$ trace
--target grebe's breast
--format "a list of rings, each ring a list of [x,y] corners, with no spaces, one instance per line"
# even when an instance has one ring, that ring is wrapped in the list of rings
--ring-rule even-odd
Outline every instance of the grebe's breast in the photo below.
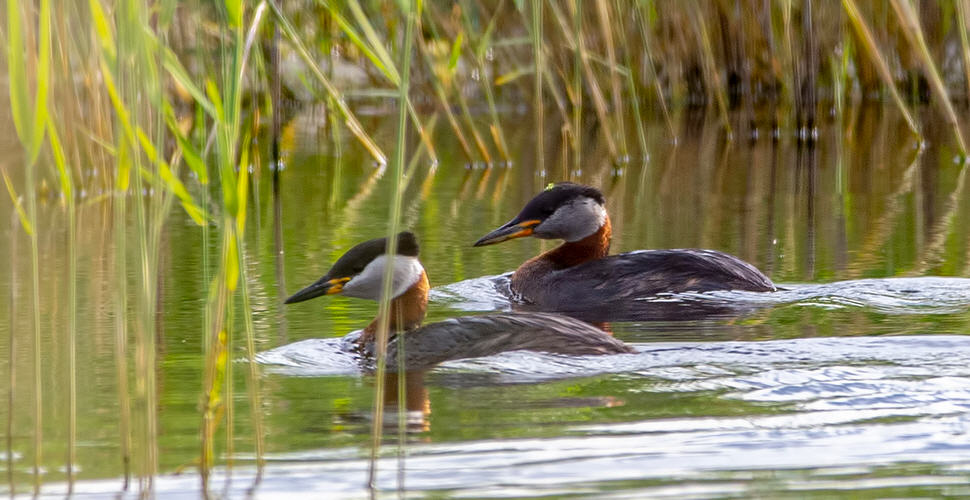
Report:
[[[512,289],[525,301],[540,309],[567,313],[616,308],[628,309],[637,305],[636,300],[663,293],[700,292],[723,290],[768,291],[777,290],[770,279],[751,265],[734,256],[713,250],[677,249],[673,250],[644,250],[609,256],[564,269],[553,269],[543,262],[530,262],[518,269],[512,279]],[[654,303],[639,302],[645,307],[655,307]]]
[[[488,356],[509,351],[524,350],[571,355],[596,355],[630,353],[634,352],[628,345],[600,329],[574,318],[549,313],[499,313],[486,315],[457,317],[419,327],[395,336],[388,345],[388,370],[397,370],[397,357],[402,339],[404,343],[403,351],[407,370],[425,369],[449,360]],[[373,343],[368,343],[363,352],[368,358],[373,359]]]

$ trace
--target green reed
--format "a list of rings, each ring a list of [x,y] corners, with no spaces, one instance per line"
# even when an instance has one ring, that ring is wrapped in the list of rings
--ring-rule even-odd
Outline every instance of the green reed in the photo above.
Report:
[[[371,433],[372,437],[367,484],[372,492],[376,492],[377,460],[380,451],[383,423],[387,345],[390,334],[391,293],[394,275],[394,258],[397,248],[397,234],[399,230],[403,195],[406,147],[408,107],[411,75],[412,50],[416,21],[421,16],[422,0],[412,0],[401,5],[406,21],[403,44],[401,51],[401,76],[398,86],[398,109],[397,132],[394,157],[392,164],[392,177],[395,187],[392,191],[387,226],[387,238],[386,253],[388,257],[383,279],[381,297],[378,314],[379,320],[375,339],[376,357],[374,407]],[[401,384],[398,395],[399,428],[403,428],[406,423],[403,416],[407,412],[405,395]],[[403,356],[398,356],[398,363],[403,362]],[[398,375],[402,373],[399,366]]]
[[[48,105],[47,101],[50,79],[51,6],[49,0],[45,0],[40,3],[36,33],[31,24],[26,31],[22,23],[22,16],[33,19],[32,12],[23,13],[18,2],[7,2],[7,48],[9,88],[12,115],[17,134],[27,153],[24,169],[26,207],[20,210],[22,226],[30,238],[33,327],[33,396],[34,400],[33,461],[33,479],[34,495],[39,494],[42,481],[41,477],[43,441],[43,371],[41,351],[42,343],[40,305],[40,263],[38,247],[36,188],[38,161],[46,130]],[[32,75],[36,87],[33,98],[29,95],[29,80]],[[13,200],[18,199],[4,172],[5,182]],[[33,75],[27,74],[28,62],[26,56],[27,52],[33,55],[30,66],[34,71]],[[27,43],[27,37],[31,33],[34,37],[37,46]]]
[[[245,374],[256,463],[261,467],[264,450],[258,367],[252,360],[256,347],[245,245],[254,179],[250,177],[251,139],[260,133],[250,116],[263,111],[258,95],[280,79],[260,63],[265,21],[278,25],[280,49],[298,55],[310,79],[322,86],[335,150],[358,147],[382,165],[388,146],[357,117],[355,90],[337,84],[335,58],[368,70],[370,86],[395,97],[399,107],[390,181],[395,185],[387,235],[394,236],[400,223],[402,192],[412,175],[403,175],[409,125],[420,141],[407,172],[413,172],[421,154],[435,162],[434,127],[442,114],[468,161],[519,160],[542,169],[547,150],[546,125],[561,125],[574,172],[592,160],[582,151],[583,127],[594,128],[614,161],[646,148],[650,134],[675,135],[674,113],[689,106],[710,107],[730,134],[734,106],[771,107],[773,121],[792,123],[802,82],[810,82],[820,101],[833,100],[841,119],[853,120],[845,103],[873,98],[867,91],[874,83],[899,111],[917,136],[922,125],[900,91],[910,74],[924,79],[962,154],[966,154],[955,102],[970,98],[970,47],[966,0],[940,4],[902,0],[868,3],[844,0],[840,3],[763,2],[743,5],[744,14],[723,23],[731,8],[724,2],[637,2],[605,1],[456,2],[451,7],[393,2],[201,2],[98,0],[63,7],[45,0],[34,3],[7,1],[5,34],[11,116],[25,156],[22,165],[4,165],[3,178],[30,249],[30,347],[32,380],[32,422],[33,488],[38,492],[54,459],[44,452],[53,440],[42,431],[52,395],[45,393],[44,340],[60,338],[40,321],[54,295],[40,289],[45,269],[38,246],[38,194],[45,181],[55,179],[66,221],[67,297],[65,339],[67,385],[66,466],[68,483],[73,482],[81,431],[77,430],[78,234],[80,193],[107,188],[111,205],[112,341],[117,398],[119,463],[125,479],[136,473],[146,492],[160,468],[158,438],[159,302],[163,266],[158,252],[175,203],[198,226],[204,244],[214,230],[221,249],[213,256],[203,244],[201,280],[210,292],[201,312],[205,365],[202,369],[199,450],[203,482],[216,464],[222,434],[228,461],[233,459],[235,433],[231,355],[237,345],[250,361]],[[525,101],[536,123],[535,158],[510,158],[505,126],[517,117],[498,111],[512,96]],[[873,253],[882,246],[916,174],[908,168],[881,221],[862,245]],[[927,251],[928,266],[937,259],[965,193],[962,170]],[[489,183],[500,188],[511,182],[505,173],[466,176],[461,193],[483,195]],[[355,222],[350,212],[371,195],[382,171],[375,171],[347,206],[338,232]],[[841,48],[842,58],[797,68],[808,46],[825,55]],[[735,76],[751,88],[736,103],[728,85]],[[646,116],[663,112],[668,131],[650,131]],[[320,47],[333,47],[329,74],[319,68]],[[783,245],[791,245],[795,210],[789,206]],[[175,25],[203,34],[193,41],[173,34]],[[373,453],[378,453],[382,418],[375,418]],[[949,47],[962,54],[955,63],[939,60]],[[358,142],[347,145],[339,137],[343,125]],[[939,10],[944,21],[932,27],[923,21]],[[425,116],[419,97],[433,102],[434,114]],[[625,144],[631,120],[639,144]],[[851,138],[840,146],[840,159],[853,149]],[[485,98],[487,112],[477,109],[475,92]],[[312,23],[323,17],[331,26],[315,31]],[[277,120],[282,111],[275,98],[270,110]],[[11,360],[11,399],[17,377]],[[384,397],[377,396],[374,405],[379,417]],[[702,157],[715,166],[724,159]],[[664,169],[676,169],[676,155]]]

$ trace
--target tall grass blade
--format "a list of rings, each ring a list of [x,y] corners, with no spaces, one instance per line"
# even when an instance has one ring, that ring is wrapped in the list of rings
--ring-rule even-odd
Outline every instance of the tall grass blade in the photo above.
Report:
[[[472,51],[477,70],[482,77],[481,82],[488,106],[492,123],[490,127],[490,132],[502,158],[507,162],[511,160],[511,156],[508,147],[503,128],[501,124],[492,87],[496,82],[486,77],[489,73],[486,67],[487,52],[491,49],[492,38],[499,16],[503,12],[504,0],[500,0],[483,33],[479,38]],[[469,10],[466,5],[462,10],[462,19],[464,30],[458,33],[461,37],[467,32],[470,42],[475,33],[469,17]],[[460,54],[453,54],[454,65],[450,61],[451,71],[455,72]],[[469,43],[469,50],[473,45]]]
[[[10,267],[9,315],[8,320],[9,331],[8,346],[8,386],[6,436],[5,443],[6,447],[5,451],[8,463],[6,468],[9,493],[11,497],[16,496],[16,486],[13,463],[14,451],[13,453],[14,432],[13,428],[17,374],[16,368],[17,338],[17,330],[16,325],[18,269],[16,256],[18,255],[18,236],[19,230],[18,223],[19,217],[12,213],[10,219],[10,238],[9,242],[11,254]],[[9,184],[4,171],[5,181]]]
[[[890,0],[892,5],[898,17],[904,34],[919,56],[924,69],[924,73],[928,79],[947,120],[952,129],[957,144],[963,157],[967,157],[967,149],[960,128],[959,121],[954,110],[942,77],[929,51],[917,14],[908,0]]]
[[[365,32],[363,38],[340,13],[338,8],[331,2],[327,3],[328,10],[343,32],[365,55],[381,72],[393,86],[400,85],[400,75],[392,59],[384,47],[385,43],[380,38],[373,26],[357,1],[353,1],[348,3],[355,19]],[[422,140],[427,148],[430,158],[435,165],[438,161],[433,142],[425,130],[409,97],[407,101],[408,112]]]
[[[535,168],[539,172],[545,172],[544,160],[545,156],[544,137],[543,73],[544,75],[542,25],[542,0],[531,0],[530,7],[531,28],[530,33],[532,41],[534,62],[534,74],[533,107],[536,132]]]
[[[11,113],[17,134],[22,144],[29,148],[32,139],[29,135],[28,127],[31,122],[29,117],[30,109],[26,71],[25,44],[22,23],[21,2],[8,1],[6,10],[7,24],[6,42],[7,46],[7,72]]]
[[[469,162],[474,161],[475,157],[462,129],[453,111],[442,82],[437,78],[432,78],[430,81],[441,108],[445,113],[447,119],[459,143]],[[428,66],[433,65],[429,51],[423,39],[419,38],[417,45]]]
[[[614,31],[613,21],[610,14],[610,7],[607,0],[596,0],[597,16],[600,22],[601,36],[605,41],[607,52],[607,58],[610,75],[611,92],[613,103],[614,123],[619,140],[620,154],[625,158],[628,154],[626,143],[626,136],[622,111],[625,107],[622,101],[622,86],[617,66],[617,60],[615,44],[613,35]]]
[[[36,163],[42,145],[48,118],[48,97],[50,82],[51,36],[51,11],[50,0],[41,0],[40,4],[37,63],[36,84],[37,88],[34,103],[34,109],[32,117],[32,126],[31,141],[29,147],[29,160],[31,164]]]
[[[694,19],[694,27],[701,42],[701,58],[707,79],[711,84],[713,94],[721,117],[723,127],[729,137],[734,136],[728,114],[728,108],[727,99],[716,64],[713,46],[706,21],[697,3],[692,1],[691,6],[692,19]]]
[[[20,196],[18,196],[10,179],[5,170],[0,170],[0,174],[2,174],[7,190],[15,208],[15,212],[19,218],[21,227],[27,235],[33,235],[33,226],[23,206],[22,201]]]
[[[582,143],[581,138],[583,107],[583,81],[582,76],[583,54],[580,48],[580,41],[584,38],[583,25],[583,19],[579,12],[580,0],[570,0],[569,8],[573,22],[572,26],[574,39],[573,56],[572,89],[572,120],[573,170],[580,171],[582,163]]]
[[[114,63],[116,55],[116,45],[114,36],[111,29],[110,23],[104,10],[99,0],[89,0],[88,4],[91,15],[95,35],[101,47],[102,51],[110,62]]]
[[[48,121],[48,136],[51,149],[68,213],[68,331],[67,354],[68,366],[68,410],[66,471],[68,476],[68,494],[73,493],[76,456],[77,414],[77,369],[76,365],[77,357],[76,347],[77,337],[77,252],[76,229],[77,222],[72,175],[64,153],[59,134],[53,121]]]
[[[381,41],[365,16],[357,2],[350,2],[354,16],[365,31],[365,35],[361,36],[353,26],[340,12],[338,5],[328,1],[326,5],[330,14],[342,31],[348,38],[379,71],[395,86],[400,83],[400,76],[392,60],[385,50]]]
[[[589,93],[592,100],[597,117],[603,129],[603,135],[610,155],[613,159],[617,159],[619,155],[618,148],[611,125],[610,117],[606,100],[590,63],[591,57],[586,48],[584,38],[580,37],[576,42],[581,56],[585,78],[585,82],[588,87]],[[571,1],[566,5],[570,7],[580,8],[582,4],[574,5]],[[554,3],[549,5],[551,9],[555,14],[556,8]],[[581,13],[571,11],[571,15],[581,15]],[[568,30],[564,29],[564,33],[568,33]],[[566,23],[559,23],[565,26]]]
[[[397,134],[392,177],[395,186],[392,192],[387,232],[387,264],[383,278],[381,298],[379,309],[379,321],[375,343],[377,367],[375,377],[374,418],[373,417],[371,450],[368,471],[368,486],[372,492],[376,492],[377,460],[380,449],[383,422],[387,343],[389,338],[391,290],[394,273],[394,257],[396,253],[397,241],[396,235],[398,231],[403,193],[402,185],[406,154],[407,101],[409,93],[412,50],[416,21],[420,16],[420,1],[410,0],[401,5],[407,20],[401,57],[402,78],[398,90],[398,109]],[[400,407],[398,411],[407,411]]]
[[[349,108],[340,92],[320,70],[307,50],[295,29],[279,8],[275,1],[268,1],[269,5],[273,11],[279,25],[290,41],[301,58],[310,70],[313,76],[321,83],[336,105],[348,128],[377,162],[383,166],[387,163],[386,156],[380,148],[366,132],[354,114]]]
[[[118,387],[119,425],[119,440],[123,472],[123,490],[127,490],[130,482],[132,462],[132,450],[131,413],[128,381],[129,377],[128,362],[127,302],[128,274],[127,268],[126,199],[129,182],[130,162],[129,150],[122,136],[119,141],[114,194],[112,204],[113,210],[115,283],[114,292],[114,353],[116,373],[116,381]]]
[[[920,135],[918,127],[896,86],[887,62],[879,49],[874,36],[868,25],[862,17],[855,0],[841,0],[849,20],[870,57],[884,84],[891,94],[906,122],[915,135]]]
[[[956,0],[957,24],[960,40],[965,82],[967,88],[965,97],[968,103],[970,103],[970,37],[968,37],[968,31],[970,31],[970,15],[967,14],[970,9],[970,0]]]
[[[373,27],[357,0],[348,0],[347,5],[355,19],[361,27],[368,42],[369,42],[377,56],[391,73],[391,81],[396,85],[400,84],[401,76],[396,69],[392,58],[385,48],[384,44]]]

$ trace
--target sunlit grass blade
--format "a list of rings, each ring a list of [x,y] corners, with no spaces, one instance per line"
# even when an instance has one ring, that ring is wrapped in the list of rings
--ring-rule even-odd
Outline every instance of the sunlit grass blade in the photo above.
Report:
[[[394,85],[398,85],[400,81],[400,76],[393,62],[383,49],[383,44],[378,39],[375,47],[379,47],[382,51],[383,55],[375,51],[372,47],[373,40],[377,38],[376,34],[368,22],[366,27],[370,29],[371,35],[367,37],[370,43],[364,39],[347,19],[343,17],[337,5],[331,2],[325,2],[331,16],[335,20],[342,31],[348,38],[381,73]],[[364,20],[366,23],[366,16]]]
[[[202,185],[207,185],[209,181],[207,168],[205,163],[202,158],[202,153],[193,145],[191,141],[179,128],[175,120],[174,114],[170,106],[166,106],[165,114],[166,122],[170,131],[175,138],[179,146],[179,151],[186,163],[195,174]],[[206,203],[202,202],[201,207],[204,209]],[[206,219],[205,214],[202,219]]]
[[[109,60],[113,62],[116,56],[116,43],[111,29],[111,25],[103,8],[99,0],[89,0],[88,4],[91,15],[94,32],[103,52]]]
[[[27,235],[33,235],[33,227],[23,206],[20,196],[18,196],[14,187],[10,179],[5,170],[0,170],[0,174],[2,174],[4,181],[6,187],[17,214],[20,219],[21,226]]]
[[[26,70],[25,49],[20,3],[15,1],[6,1],[7,31],[6,35],[7,53],[7,72],[11,113],[17,134],[22,144],[27,145],[31,144],[31,138],[28,134],[30,108]]]
[[[365,55],[392,85],[398,86],[401,78],[396,66],[384,46],[386,43],[381,39],[363,11],[358,2],[354,1],[348,3],[355,19],[365,33],[363,37],[358,33],[348,20],[343,17],[335,4],[331,2],[326,3],[329,12],[348,39]],[[433,163],[437,163],[437,156],[433,142],[427,133],[408,96],[407,105],[409,114],[424,144]]]
[[[50,0],[41,0],[38,18],[39,22],[36,82],[36,93],[34,103],[34,110],[32,116],[32,127],[31,140],[29,148],[29,162],[32,164],[36,162],[41,149],[45,132],[47,127],[48,109],[48,97],[50,82],[51,36],[51,9]]]
[[[67,453],[65,470],[68,476],[68,492],[73,492],[76,457],[77,409],[77,370],[76,366],[77,356],[76,342],[77,338],[77,278],[76,207],[74,203],[74,190],[71,170],[67,162],[57,129],[53,121],[48,121],[48,136],[51,150],[68,213],[68,313],[67,350],[68,394]]]
[[[354,134],[375,160],[382,165],[387,163],[386,156],[381,149],[366,132],[346,103],[341,93],[320,70],[309,53],[295,29],[274,1],[269,3],[281,28],[313,75],[324,87],[335,103],[349,130]]]
[[[201,106],[213,119],[217,118],[213,104],[206,98],[204,92],[195,83],[172,50],[169,47],[159,44],[159,48],[163,53],[163,65],[171,77],[190,94],[197,104]]]

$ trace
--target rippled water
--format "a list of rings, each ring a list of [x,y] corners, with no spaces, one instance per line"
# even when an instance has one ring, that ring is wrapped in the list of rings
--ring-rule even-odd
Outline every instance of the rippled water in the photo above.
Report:
[[[509,270],[551,244],[526,239],[485,248],[471,248],[472,242],[507,220],[548,181],[567,178],[603,187],[614,226],[614,252],[648,248],[716,248],[754,263],[783,288],[775,293],[725,292],[665,295],[643,300],[645,307],[676,311],[662,320],[611,323],[612,334],[636,348],[635,354],[572,357],[523,351],[449,362],[408,378],[406,453],[398,456],[396,398],[390,397],[377,485],[383,498],[403,487],[407,497],[486,498],[539,497],[642,498],[969,497],[970,489],[970,307],[970,204],[946,138],[935,137],[919,155],[912,143],[894,140],[906,126],[882,111],[857,116],[852,143],[825,128],[812,155],[788,140],[733,144],[720,139],[717,122],[685,126],[677,144],[659,132],[649,135],[650,156],[621,167],[607,163],[596,140],[587,146],[583,172],[533,168],[532,130],[508,131],[519,159],[510,167],[483,168],[463,163],[453,139],[441,138],[438,167],[417,166],[405,197],[403,224],[420,236],[422,259],[434,286],[427,321],[513,309],[506,293]],[[254,176],[248,271],[262,372],[260,383],[268,462],[256,491],[257,498],[365,498],[375,380],[345,348],[344,336],[365,326],[377,312],[373,302],[331,296],[284,307],[280,298],[318,279],[340,254],[355,243],[383,234],[392,185],[352,147],[337,157],[309,130],[299,131],[283,179],[281,255],[275,248],[269,180]],[[175,210],[162,238],[158,344],[159,470],[155,488],[161,498],[198,498],[200,480],[195,473],[173,474],[198,459],[202,359],[203,247],[216,256],[218,241],[208,241]],[[121,489],[113,326],[109,303],[113,280],[109,205],[91,202],[81,214],[79,331],[78,497],[101,498]],[[19,337],[14,351],[0,342],[0,360],[20,376],[16,389],[0,385],[16,405],[0,405],[0,421],[12,423],[13,459],[0,453],[0,467],[12,471],[18,493],[30,491],[32,359],[29,340]],[[51,335],[44,346],[45,492],[59,498],[64,490],[65,367],[61,339]],[[63,330],[66,262],[61,250],[64,220],[58,206],[41,206],[44,298],[45,329]],[[241,498],[252,488],[255,471],[242,353],[236,351],[235,467],[217,471],[211,491]],[[23,237],[17,246],[1,225],[0,251],[19,249],[0,271],[11,287],[0,287],[0,308],[26,296],[30,271]],[[30,315],[18,308],[0,322],[2,334],[30,332]]]
[[[560,435],[550,438],[463,442],[456,445],[412,445],[403,464],[390,459],[380,465],[388,469],[379,486],[392,491],[396,486],[395,470],[404,467],[408,491],[474,492],[475,496],[601,495],[618,487],[627,490],[620,497],[748,496],[757,491],[825,493],[852,489],[970,496],[970,337],[958,335],[805,338],[767,341],[636,342],[636,354],[605,356],[565,356],[519,351],[483,358],[447,362],[434,370],[429,382],[457,391],[566,381],[583,388],[582,394],[530,402],[533,409],[549,406],[606,410],[635,405],[642,400],[707,400],[706,408],[680,414],[640,408],[641,418],[623,422],[565,422]],[[954,278],[859,279],[820,285],[788,285],[776,293],[721,292],[664,297],[663,303],[709,301],[754,304],[760,307],[821,307],[827,310],[852,308],[890,316],[959,313],[970,309],[970,280]],[[355,366],[343,353],[340,338],[301,341],[263,354],[261,360],[276,372],[294,377],[345,374]],[[434,290],[433,297],[459,309],[505,308],[503,277],[468,280]],[[334,457],[332,451],[275,456],[280,461],[303,460],[322,461],[314,479],[351,495],[366,472],[366,461]],[[655,324],[629,327],[649,336]]]
[[[970,495],[970,338],[957,335],[846,337],[746,342],[636,342],[636,355],[570,357],[521,352],[447,363],[433,371],[427,383],[447,391],[503,391],[508,395],[503,410],[520,418],[526,413],[539,417],[550,408],[608,412],[627,407],[637,417],[623,423],[571,417],[557,423],[556,436],[540,438],[506,438],[436,443],[411,442],[404,460],[391,456],[380,460],[379,489],[396,490],[401,469],[409,492],[440,492],[455,496],[506,497],[568,494],[601,498],[747,496],[761,492],[819,495],[858,489],[876,492],[960,496]],[[337,498],[360,498],[369,465],[356,447],[274,453],[260,492],[325,491]],[[318,376],[340,365],[323,353],[336,342],[304,341],[289,347],[299,354],[282,373],[292,376]],[[523,397],[508,386],[526,386],[563,381],[575,390],[550,397]],[[682,405],[678,400],[707,401],[684,415],[666,408],[636,408],[643,403]],[[160,494],[184,494],[187,481],[171,478],[160,483]],[[235,473],[235,489],[241,494],[250,472]],[[482,411],[488,400],[463,406],[463,411]],[[504,425],[501,420],[478,425]]]

